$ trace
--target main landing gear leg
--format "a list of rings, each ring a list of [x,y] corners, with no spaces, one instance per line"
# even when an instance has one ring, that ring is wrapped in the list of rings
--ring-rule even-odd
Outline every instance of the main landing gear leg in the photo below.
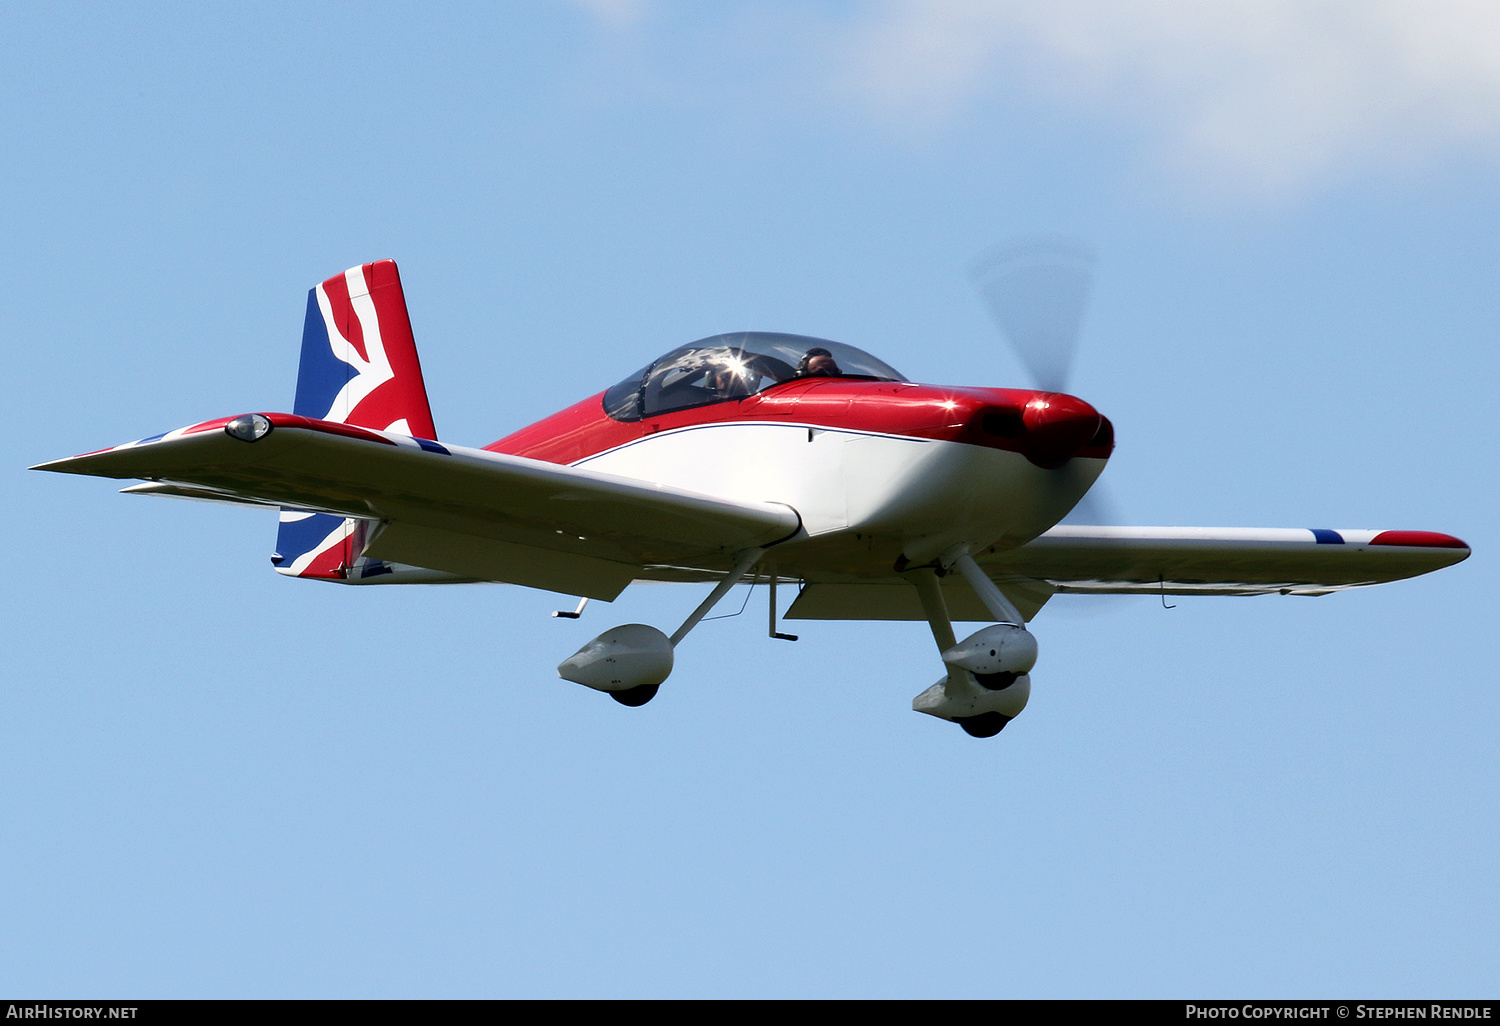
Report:
[[[675,647],[734,585],[740,582],[764,552],[764,548],[752,548],[737,554],[733,569],[669,638],[655,627],[639,624],[627,624],[604,632],[558,666],[558,676],[610,694],[616,701],[628,706],[642,706],[653,698],[673,667]]]
[[[739,554],[734,567],[726,577],[722,579],[712,592],[693,612],[670,638],[670,642],[674,646],[682,640],[722,598],[732,587],[740,581],[764,552],[764,548],[753,548]]]

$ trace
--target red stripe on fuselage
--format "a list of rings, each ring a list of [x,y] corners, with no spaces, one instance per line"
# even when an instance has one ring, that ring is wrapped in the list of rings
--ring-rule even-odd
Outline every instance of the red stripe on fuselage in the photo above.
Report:
[[[636,422],[620,422],[604,414],[601,393],[484,447],[488,450],[568,465],[657,432],[720,422],[788,423],[923,439],[955,441],[1026,453],[1024,415],[1029,402],[1052,394],[1025,390],[935,386],[893,382],[838,379],[803,379],[777,385],[755,396],[665,413]],[[1106,459],[1113,450],[1112,428],[1104,417],[1097,435],[1074,455]]]

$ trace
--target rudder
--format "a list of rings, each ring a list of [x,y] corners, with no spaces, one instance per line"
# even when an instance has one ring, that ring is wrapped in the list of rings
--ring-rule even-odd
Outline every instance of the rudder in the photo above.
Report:
[[[324,281],[309,291],[293,412],[299,416],[437,440],[396,262],[384,260],[357,266]],[[288,576],[347,581],[359,560],[369,522],[283,507],[273,562],[278,572]],[[380,569],[360,566],[360,577]]]

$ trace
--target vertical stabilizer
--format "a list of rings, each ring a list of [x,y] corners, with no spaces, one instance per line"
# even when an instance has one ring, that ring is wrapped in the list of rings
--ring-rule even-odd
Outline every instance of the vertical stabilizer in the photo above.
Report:
[[[385,260],[358,266],[324,281],[309,291],[294,409],[296,415],[435,440],[436,435],[397,267],[393,260]],[[290,576],[351,582],[389,570],[360,557],[371,522],[284,507],[272,562],[279,573]]]
[[[355,267],[316,286],[309,293],[294,411],[297,415],[436,440],[436,436],[398,272],[394,261],[384,260]]]

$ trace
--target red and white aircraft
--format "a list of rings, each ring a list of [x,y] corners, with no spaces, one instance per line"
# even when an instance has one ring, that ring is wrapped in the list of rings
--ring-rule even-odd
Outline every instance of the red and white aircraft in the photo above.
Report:
[[[870,354],[833,341],[764,332],[725,333],[674,349],[607,390],[480,449],[438,443],[396,267],[383,260],[334,276],[310,292],[294,411],[225,417],[35,468],[144,481],[123,491],[279,508],[281,524],[274,564],[281,574],[352,584],[508,582],[582,597],[608,601],[637,580],[713,583],[710,594],[673,633],[634,623],[607,630],[558,666],[559,675],[633,706],[649,702],[672,669],[674,647],[736,583],[768,582],[770,635],[777,633],[777,584],[798,586],[787,618],[927,620],[946,672],[912,702],[915,710],[958,723],[973,736],[992,736],[1025,707],[1038,646],[1025,624],[1054,593],[1267,594],[1316,595],[1418,575],[1462,561],[1470,549],[1451,535],[1415,531],[1057,526],[1101,473],[1114,447],[1111,423],[1086,402],[1061,392],[915,384]],[[959,643],[951,621],[995,621]]]

